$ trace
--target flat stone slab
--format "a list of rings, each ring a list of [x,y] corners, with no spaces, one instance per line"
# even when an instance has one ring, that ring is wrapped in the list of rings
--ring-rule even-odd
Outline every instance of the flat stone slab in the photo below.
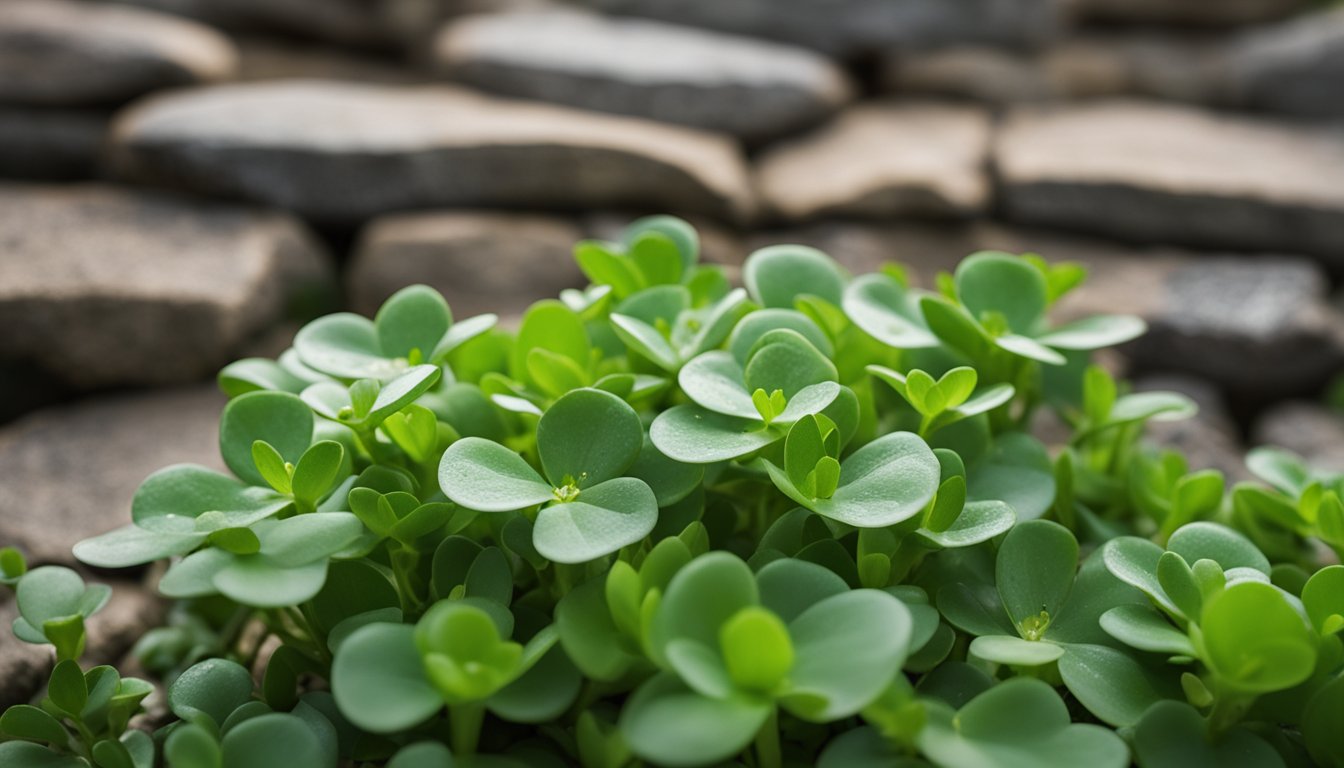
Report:
[[[981,42],[1015,46],[1038,44],[1054,34],[1060,21],[1059,3],[1050,0],[816,0],[581,0],[582,4],[615,13],[661,19],[671,22],[796,43],[832,54],[851,55],[896,46],[935,48],[953,44]]]
[[[6,0],[0,4],[0,102],[64,106],[118,103],[159,88],[220,80],[229,76],[236,65],[236,52],[228,39],[204,25],[138,8],[72,0]]]
[[[252,337],[290,314],[309,314],[327,301],[332,280],[327,258],[302,226],[286,215],[128,191],[101,185],[56,186],[0,184],[0,328],[0,358],[32,363],[77,387],[196,381],[210,376]]]
[[[764,205],[777,216],[796,220],[828,215],[870,217],[969,217],[984,211],[990,199],[990,182],[985,168],[990,141],[990,115],[977,108],[927,104],[863,105],[847,110],[821,129],[768,151],[757,165],[757,183]]]
[[[851,98],[854,89],[841,67],[809,50],[654,21],[631,20],[560,10],[466,16],[445,26],[435,42],[435,58],[440,68],[454,79],[494,93],[561,103],[590,110],[623,114],[728,133],[754,142],[782,135],[819,121]]]
[[[1003,205],[1010,219],[1107,235],[1132,241],[1311,254],[1337,265],[1344,264],[1344,134],[1331,130],[1212,113],[1192,108],[1119,100],[1075,107],[1031,107],[1012,111],[997,139],[995,153]]]
[[[519,315],[535,300],[554,297],[565,288],[582,287],[587,282],[573,260],[572,246],[584,237],[579,227],[569,219],[537,214],[449,211],[390,215],[373,220],[364,231],[347,274],[347,293],[355,311],[372,316],[386,298],[407,285],[425,283],[439,290],[447,298],[456,318],[489,312],[507,316]]]
[[[130,502],[140,483],[151,473],[174,463],[195,463],[223,470],[218,444],[218,420],[226,399],[209,384],[188,388],[99,397],[32,413],[0,429],[0,476],[8,479],[0,485],[0,540],[22,549],[32,562],[74,563],[70,550],[77,541],[130,523]]]
[[[395,48],[422,38],[448,11],[455,11],[463,0],[303,0],[113,0],[120,3],[145,7],[191,18],[229,31],[271,33],[279,36],[315,40],[365,48]],[[497,4],[505,0],[488,0]]]
[[[146,632],[162,623],[166,604],[149,589],[136,582],[92,577],[85,580],[110,585],[114,591],[106,606],[87,621],[86,629],[88,638],[85,659],[92,664],[118,664],[136,641]],[[18,614],[14,600],[7,596],[0,599],[0,625],[6,630],[0,633],[0,710],[18,704],[27,703],[46,683],[54,663],[54,655],[50,646],[29,644],[19,640],[8,629]]]
[[[124,178],[181,186],[199,192],[258,201],[324,220],[353,221],[397,209],[464,206],[542,208],[646,207],[738,218],[749,214],[752,202],[741,153],[730,139],[690,129],[554,106],[495,99],[454,87],[396,87],[301,80],[218,86],[156,97],[123,112],[112,127],[112,163]]]
[[[1336,7],[1252,30],[1229,46],[1227,70],[1230,74],[1230,89],[1235,102],[1251,107],[1309,117],[1344,117],[1344,8]]]

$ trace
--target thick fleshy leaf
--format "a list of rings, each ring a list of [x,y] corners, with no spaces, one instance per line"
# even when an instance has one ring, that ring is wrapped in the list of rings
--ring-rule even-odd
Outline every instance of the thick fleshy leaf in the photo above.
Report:
[[[961,630],[977,636],[1004,635],[1014,634],[1016,630],[1003,607],[997,592],[987,585],[973,585],[957,583],[944,586],[937,592],[937,607],[948,621]]]
[[[1155,601],[1161,607],[1174,615],[1180,615],[1180,610],[1165,593],[1157,579],[1157,567],[1164,550],[1150,541],[1136,537],[1120,537],[1107,542],[1101,550],[1105,567],[1117,578],[1139,589]]]
[[[1317,690],[1308,701],[1302,717],[1301,729],[1306,745],[1313,759],[1320,765],[1344,765],[1344,729],[1339,728],[1339,713],[1344,711],[1344,675],[1337,676]]]
[[[1106,646],[1082,644],[1070,644],[1058,662],[1059,672],[1070,692],[1097,718],[1114,727],[1127,727],[1136,724],[1146,711],[1153,705],[1177,691],[1160,692],[1154,684],[1155,676],[1124,652]]]
[[[996,563],[996,585],[1010,617],[1028,640],[1033,622],[1039,632],[1050,619],[1058,615],[1073,585],[1078,563],[1078,543],[1070,531],[1057,523],[1041,520],[1021,522],[1009,532],[1000,546]]]
[[[866,333],[886,345],[900,349],[918,349],[936,347],[938,340],[928,329],[920,313],[916,297],[894,279],[884,274],[868,274],[855,279],[845,290],[842,306],[851,321]]]
[[[649,640],[655,658],[660,658],[669,642],[676,639],[686,639],[711,648],[718,648],[720,627],[741,609],[759,603],[759,593],[755,578],[747,564],[735,556],[725,552],[713,552],[699,557],[677,572],[669,584],[651,626]]]
[[[26,741],[10,741],[0,744],[0,764],[19,766],[26,768],[87,768],[87,763],[83,760],[71,755],[56,753],[44,746]]]
[[[538,514],[533,531],[533,542],[538,552],[553,562],[572,563],[587,562],[639,541],[650,533],[658,519],[658,504],[653,492],[643,481],[633,478],[616,478],[582,490],[576,501],[550,504]]]
[[[780,389],[789,400],[811,385],[836,381],[838,374],[834,364],[800,334],[790,330],[775,330],[764,335],[751,353],[743,371],[746,391],[764,390],[768,394]]]
[[[828,743],[818,759],[817,768],[923,768],[929,764],[920,759],[904,754],[899,748],[889,742],[873,727],[861,727],[845,731]]]
[[[728,342],[728,349],[735,361],[744,367],[750,354],[762,336],[774,330],[781,329],[793,330],[801,335],[818,350],[829,359],[834,353],[834,348],[828,336],[810,317],[794,309],[766,308],[748,313],[733,329]]]
[[[998,768],[1070,768],[1081,764],[1101,768],[1123,768],[1129,764],[1129,753],[1124,741],[1110,729],[1088,724],[1072,724],[1065,704],[1048,684],[1033,678],[1018,677],[1001,683],[974,698],[957,712],[942,705],[929,705],[927,726],[916,736],[920,751],[937,764],[945,766],[994,766]]]
[[[488,709],[495,715],[511,722],[522,723],[544,723],[560,716],[572,705],[584,681],[581,674],[562,648],[554,645],[526,672],[493,695],[487,702]]]
[[[537,426],[537,448],[545,474],[555,488],[571,482],[582,490],[622,475],[636,459],[643,443],[644,431],[637,413],[622,399],[610,393],[595,389],[578,389],[570,392],[559,399],[543,414]]]
[[[1181,701],[1159,702],[1146,712],[1134,731],[1133,739],[1136,763],[1143,768],[1283,768],[1284,762],[1275,749],[1258,736],[1243,728],[1234,728],[1223,734],[1212,744],[1207,740],[1207,721],[1194,709]]]
[[[1344,629],[1344,566],[1336,565],[1318,570],[1306,583],[1301,592],[1301,598],[1305,609],[1318,633],[1325,635],[1339,632]]]
[[[362,522],[350,512],[315,512],[268,523],[258,531],[260,542],[260,554],[277,566],[299,566],[318,560],[324,560],[352,543],[364,530]]]
[[[679,501],[699,487],[704,474],[704,466],[675,461],[658,450],[649,436],[645,435],[640,452],[635,461],[626,471],[627,476],[641,479],[653,490],[659,507],[666,507]]]
[[[384,419],[413,402],[432,387],[440,379],[441,371],[437,365],[418,365],[408,369],[383,385],[379,391],[366,417],[361,420],[361,424],[373,426],[381,424]]]
[[[332,691],[342,714],[360,728],[375,733],[389,733],[407,729],[426,719],[443,707],[443,700],[427,679],[415,641],[415,626],[377,623],[363,627],[351,634],[339,647],[332,666]]]
[[[436,365],[444,362],[448,355],[471,340],[481,337],[495,327],[498,321],[498,315],[487,313],[468,318],[453,324],[439,342],[428,359]]]
[[[253,684],[251,676],[245,668],[234,662],[224,659],[209,659],[193,665],[176,678],[168,690],[168,704],[173,713],[184,720],[194,721],[201,716],[207,717],[218,726],[223,724],[230,714],[252,698]]]
[[[1009,505],[1000,501],[978,501],[967,503],[949,528],[936,532],[921,527],[917,533],[921,538],[934,545],[944,548],[950,548],[971,546],[991,539],[1009,530],[1017,520],[1016,515]]]
[[[587,332],[579,315],[557,300],[543,300],[532,305],[524,315],[510,355],[510,377],[526,383],[535,383],[528,372],[526,362],[529,351],[539,348],[567,357],[584,369],[588,366],[591,344]]]
[[[338,313],[317,319],[304,326],[295,336],[294,349],[303,364],[315,370],[338,378],[350,380],[367,378],[381,380],[393,378],[405,370],[406,362],[384,354],[373,322],[366,318],[352,313]]]
[[[137,490],[132,502],[131,516],[136,525],[151,531],[181,534],[210,531],[231,527],[244,527],[276,514],[292,503],[267,488],[252,487],[220,473],[195,465],[183,464],[168,467],[151,474]]]
[[[817,722],[828,722],[855,714],[879,696],[898,672],[908,654],[913,625],[910,612],[900,600],[879,590],[861,589],[826,598],[804,611],[788,624],[796,660],[789,674],[789,689],[780,704],[798,717]]]
[[[1009,432],[996,436],[990,453],[968,467],[968,497],[973,500],[1001,500],[1009,504],[1017,514],[1019,521],[1039,518],[1050,508],[1055,496],[1055,482],[1053,464],[1040,441],[1025,433]]]
[[[678,374],[678,384],[688,397],[703,408],[726,415],[759,420],[760,416],[744,383],[744,371],[728,352],[712,351],[698,356],[687,363]]]
[[[220,450],[226,464],[233,473],[251,485],[262,486],[267,485],[253,460],[253,443],[261,439],[274,447],[285,461],[296,463],[312,442],[314,418],[310,408],[297,396],[287,392],[251,392],[230,400],[222,413],[220,425]]]
[[[248,392],[260,390],[282,391],[296,394],[310,383],[292,374],[275,361],[264,358],[246,358],[229,364],[222,369],[216,378],[220,388],[227,396],[234,397]]]
[[[20,617],[39,632],[47,622],[76,615],[88,617],[104,606],[111,595],[110,587],[99,584],[87,585],[78,573],[62,566],[41,566],[27,572],[19,582],[16,589],[16,601]]]
[[[1003,315],[1009,327],[1018,334],[1033,334],[1041,320],[1048,305],[1048,292],[1045,279],[1039,270],[1022,258],[1001,252],[985,251],[970,255],[960,263],[955,272],[957,298],[976,318],[987,312],[995,312]]]
[[[408,358],[415,349],[422,360],[427,360],[452,323],[451,310],[442,295],[427,285],[412,285],[397,291],[382,304],[374,319],[374,325],[381,353],[388,358]]]
[[[765,565],[756,574],[761,604],[787,623],[792,621],[809,608],[824,600],[847,592],[849,588],[843,579],[830,570],[818,564],[792,558],[784,558]]]
[[[1196,651],[1187,634],[1171,624],[1167,618],[1153,608],[1137,605],[1122,605],[1111,609],[1100,617],[1100,626],[1111,636],[1131,647],[1145,651],[1196,657]]]
[[[601,580],[594,579],[584,583],[565,596],[557,605],[555,617],[561,645],[572,660],[586,675],[596,680],[610,682],[618,679],[641,660],[628,652],[621,642],[621,634],[612,619]]]
[[[1063,355],[1029,337],[1016,334],[1009,334],[995,338],[994,342],[998,347],[1015,355],[1049,365],[1065,365],[1067,360]]]
[[[765,427],[759,419],[738,418],[717,413],[695,405],[680,405],[664,411],[654,421],[649,430],[650,437],[654,444],[663,454],[677,461],[693,464],[710,464],[746,456],[783,438],[785,431],[776,427]]]
[[[1317,651],[1315,638],[1297,612],[1277,588],[1258,582],[1248,581],[1233,585],[1214,595],[1206,602],[1199,624],[1202,631],[1206,662],[1227,686],[1248,693],[1261,694],[1292,687],[1310,676],[1315,666]],[[1254,617],[1254,622],[1247,622],[1245,617]]]
[[[284,713],[269,713],[248,719],[227,730],[221,741],[224,757],[223,768],[331,768],[333,755],[311,726],[298,716]],[[283,750],[275,747],[284,744]]]
[[[1228,527],[1216,523],[1200,521],[1185,525],[1172,534],[1167,545],[1169,551],[1179,554],[1191,565],[1203,558],[1215,561],[1225,570],[1241,567],[1253,568],[1268,576],[1270,572],[1270,562],[1249,539]]]
[[[325,582],[328,563],[326,559],[290,567],[276,565],[263,555],[245,555],[234,558],[213,575],[212,582],[219,592],[240,603],[260,608],[293,606],[307,602],[317,595]]]
[[[1113,641],[1100,625],[1100,617],[1109,609],[1123,605],[1151,606],[1150,600],[1143,592],[1115,577],[1105,566],[1101,552],[1094,550],[1080,568],[1067,600],[1057,616],[1053,616],[1044,636],[1056,642],[1113,645]]]
[[[841,267],[830,257],[817,249],[800,245],[778,245],[760,249],[749,255],[742,267],[743,282],[754,300],[764,307],[792,308],[796,297],[805,294],[818,296],[835,305],[841,305],[847,277]]]
[[[1146,332],[1147,327],[1143,320],[1135,316],[1123,315],[1099,315],[1085,318],[1054,329],[1035,338],[1037,342],[1053,348],[1071,350],[1094,350],[1121,344],[1139,337]]]
[[[612,327],[628,348],[644,356],[664,370],[671,372],[677,371],[681,362],[678,355],[666,338],[651,325],[635,317],[613,313],[610,317]]]
[[[857,450],[842,463],[839,485],[831,498],[816,500],[812,508],[820,514],[856,527],[885,527],[913,517],[933,498],[939,484],[940,464],[928,445],[912,433],[899,432],[882,436]]]
[[[971,656],[997,664],[1030,667],[1045,665],[1058,660],[1065,652],[1064,647],[1048,641],[1029,641],[1016,636],[1000,635],[986,635],[975,638],[969,647],[968,652]]]
[[[772,711],[773,704],[745,698],[711,699],[692,691],[671,675],[661,674],[644,683],[627,701],[621,712],[620,729],[633,752],[644,759],[666,766],[696,766],[714,764],[739,752],[750,742]]]
[[[439,485],[447,497],[461,506],[480,511],[510,511],[536,505],[553,499],[553,489],[521,456],[507,447],[483,438],[469,437],[457,441],[448,447],[440,462]]]
[[[207,537],[207,533],[173,533],[148,530],[135,525],[129,525],[77,543],[73,549],[74,556],[82,562],[96,567],[111,568],[121,568],[144,564],[175,555],[185,554],[203,543]]]

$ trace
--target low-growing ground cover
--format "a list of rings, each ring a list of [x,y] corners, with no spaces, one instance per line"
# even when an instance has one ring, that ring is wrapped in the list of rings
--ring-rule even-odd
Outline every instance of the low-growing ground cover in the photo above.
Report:
[[[718,267],[699,264],[696,232],[678,219],[657,216],[631,224],[621,242],[581,242],[574,255],[592,285],[532,305],[514,333],[496,329],[493,315],[455,319],[441,295],[421,285],[400,290],[372,319],[341,313],[310,322],[278,360],[244,359],[221,371],[220,451],[231,475],[185,464],[152,474],[135,494],[130,525],[78,544],[74,554],[88,565],[110,569],[168,561],[158,589],[179,602],[169,623],[138,644],[142,666],[167,682],[167,717],[136,720],[154,686],[105,666],[83,669],[84,625],[110,592],[57,565],[28,569],[18,551],[0,553],[0,578],[16,590],[19,638],[53,647],[57,660],[44,698],[0,714],[0,764],[62,768],[329,768],[333,766],[826,766],[1283,766],[1344,764],[1344,503],[1344,481],[1272,448],[1253,451],[1247,464],[1263,482],[1226,487],[1223,476],[1141,443],[1145,422],[1189,417],[1195,404],[1175,393],[1134,393],[1089,359],[1091,352],[1137,338],[1143,322],[1119,315],[1052,324],[1049,308],[1085,278],[1078,266],[1000,252],[977,252],[927,290],[912,286],[898,265],[856,278],[816,249],[777,245],[752,254],[735,290]],[[1073,434],[1055,457],[1028,430],[1040,410],[1055,410]]]

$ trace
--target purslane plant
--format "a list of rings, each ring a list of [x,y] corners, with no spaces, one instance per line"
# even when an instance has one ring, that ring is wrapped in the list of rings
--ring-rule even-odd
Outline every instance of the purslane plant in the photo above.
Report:
[[[1132,392],[1089,358],[1091,351],[1131,340],[1145,330],[1137,318],[1106,316],[1052,324],[1049,308],[1085,277],[1080,267],[998,252],[976,253],[922,291],[895,265],[856,278],[815,248],[777,245],[751,254],[734,289],[721,268],[700,263],[697,235],[684,221],[658,216],[634,222],[618,242],[581,242],[574,255],[592,284],[534,304],[511,331],[488,315],[455,322],[444,297],[422,285],[396,292],[372,320],[344,313],[310,322],[278,360],[244,359],[223,369],[220,450],[227,473],[181,464],[151,474],[134,497],[130,525],[78,544],[76,558],[111,569],[166,561],[157,588],[178,604],[134,652],[162,686],[82,663],[87,629],[109,592],[62,565],[29,568],[18,551],[0,549],[0,582],[16,590],[18,639],[51,646],[54,664],[45,693],[0,715],[0,765],[66,768],[279,768],[509,766],[987,767],[1004,766],[1344,766],[1344,575],[1344,478],[1269,448],[1248,458],[1258,482],[1226,488],[1222,475],[1142,443],[1147,421],[1189,417],[1195,404],[1175,393]],[[1049,408],[1072,433],[1053,454],[1031,432],[1034,416]]]

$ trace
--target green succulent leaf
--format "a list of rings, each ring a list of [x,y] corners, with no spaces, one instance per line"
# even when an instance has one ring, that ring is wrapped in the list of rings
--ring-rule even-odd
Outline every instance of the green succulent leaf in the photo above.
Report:
[[[743,281],[752,298],[763,307],[780,308],[792,308],[797,297],[806,294],[814,295],[837,305],[842,303],[847,276],[835,261],[819,250],[801,245],[781,245],[760,249],[749,255],[742,268]]]

